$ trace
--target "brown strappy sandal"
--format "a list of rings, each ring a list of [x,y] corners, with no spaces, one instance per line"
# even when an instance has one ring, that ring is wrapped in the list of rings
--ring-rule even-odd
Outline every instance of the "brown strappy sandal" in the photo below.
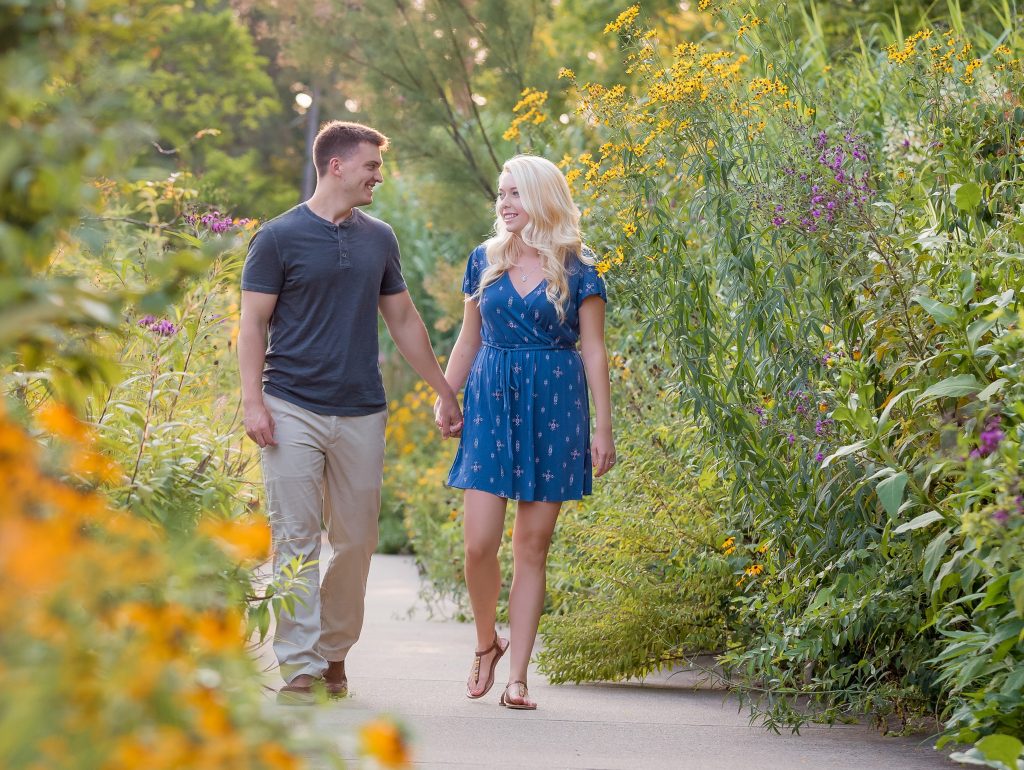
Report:
[[[507,684],[499,700],[499,704],[504,707],[511,709],[524,710],[537,710],[537,704],[527,701],[528,691],[526,683],[518,680]],[[514,685],[518,685],[517,689],[518,694],[515,698],[509,697],[509,689]]]
[[[475,651],[475,657],[471,672],[470,679],[467,683],[466,696],[471,699],[478,699],[486,695],[493,686],[495,679],[494,675],[497,664],[508,648],[508,641],[502,638],[495,631],[495,639],[491,646],[482,651]],[[493,652],[497,653],[491,659],[485,686],[482,691],[475,693],[471,690],[470,681],[480,684],[480,671],[483,656]]]

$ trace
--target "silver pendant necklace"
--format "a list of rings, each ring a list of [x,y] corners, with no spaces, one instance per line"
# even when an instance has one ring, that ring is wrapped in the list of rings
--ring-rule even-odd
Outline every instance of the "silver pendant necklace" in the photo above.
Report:
[[[523,271],[523,267],[516,265],[520,270],[521,274],[520,281],[524,284],[528,279],[540,266],[539,264],[528,272]]]

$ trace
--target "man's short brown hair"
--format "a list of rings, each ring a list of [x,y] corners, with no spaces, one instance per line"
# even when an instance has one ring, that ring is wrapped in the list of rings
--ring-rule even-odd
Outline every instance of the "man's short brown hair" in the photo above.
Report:
[[[313,161],[319,177],[326,173],[331,157],[345,157],[363,142],[373,144],[380,148],[382,152],[389,148],[389,139],[377,130],[362,124],[337,120],[329,122],[322,127],[315,138],[313,146]]]

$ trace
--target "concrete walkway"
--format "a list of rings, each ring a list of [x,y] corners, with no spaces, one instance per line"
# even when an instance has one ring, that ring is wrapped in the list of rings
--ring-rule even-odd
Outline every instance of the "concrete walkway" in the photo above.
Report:
[[[500,687],[507,675],[507,659],[499,663],[497,685],[482,701],[464,698],[465,681],[472,658],[474,636],[471,625],[428,619],[421,605],[417,608],[418,575],[411,557],[375,556],[372,563],[363,636],[346,661],[351,691],[349,699],[316,707],[276,706],[268,699],[268,707],[302,732],[335,740],[343,756],[358,768],[355,735],[359,726],[380,713],[390,714],[411,730],[415,768],[566,768],[708,770],[791,770],[798,767],[819,770],[919,770],[960,767],[932,749],[926,735],[916,739],[883,737],[871,728],[856,726],[806,726],[799,735],[775,735],[748,723],[747,713],[720,691],[690,689],[662,676],[657,684],[548,685],[540,674],[530,672],[531,695],[540,705],[535,712],[511,711],[497,706]],[[272,653],[263,649],[260,660],[272,666]],[[266,681],[275,688],[281,682],[271,670]]]

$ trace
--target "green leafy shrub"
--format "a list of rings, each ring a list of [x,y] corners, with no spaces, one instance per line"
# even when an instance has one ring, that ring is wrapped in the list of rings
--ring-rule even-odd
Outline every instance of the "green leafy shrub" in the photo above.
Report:
[[[676,409],[676,396],[657,387],[665,369],[651,362],[649,353],[636,343],[613,359],[613,384],[619,465],[611,474],[595,482],[595,494],[581,503],[565,505],[549,559],[549,610],[542,623],[544,646],[537,659],[540,668],[552,682],[607,680],[641,676],[698,654],[724,651],[733,621],[730,600],[736,591],[737,576],[750,562],[725,536],[723,471],[699,446],[693,423]]]

